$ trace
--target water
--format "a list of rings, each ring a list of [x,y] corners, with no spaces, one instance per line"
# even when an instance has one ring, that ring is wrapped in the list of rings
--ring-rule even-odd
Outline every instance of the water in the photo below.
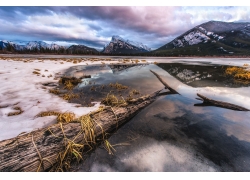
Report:
[[[109,138],[109,142],[113,145],[116,150],[113,155],[109,154],[102,145],[86,157],[85,161],[75,168],[76,171],[159,171],[163,172],[174,171],[250,171],[250,113],[231,110],[210,106],[195,106],[193,105],[201,103],[197,98],[197,92],[210,98],[236,104],[244,107],[250,109],[250,88],[247,84],[236,82],[232,79],[227,77],[223,73],[227,65],[220,63],[214,64],[206,62],[197,62],[167,63],[153,64],[133,66],[110,66],[106,65],[90,66],[76,66],[69,69],[65,74],[73,76],[91,75],[91,78],[85,80],[73,91],[78,92],[82,92],[85,101],[89,102],[94,100],[99,101],[111,90],[115,93],[121,96],[126,97],[131,89],[135,89],[139,90],[140,94],[148,94],[163,88],[163,86],[158,80],[150,71],[151,70],[156,72],[173,88],[181,94],[173,94],[159,97],[156,101],[144,109]],[[130,87],[129,89],[118,91],[108,87],[101,89],[102,85],[106,85],[117,82]]]

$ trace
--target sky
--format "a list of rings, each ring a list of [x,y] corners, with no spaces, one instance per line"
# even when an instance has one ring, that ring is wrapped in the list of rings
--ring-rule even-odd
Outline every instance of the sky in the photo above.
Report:
[[[61,45],[81,44],[101,50],[105,45],[109,43],[113,35],[118,35],[123,38],[142,43],[153,49],[157,49],[172,40],[186,31],[198,25],[212,20],[230,22],[250,22],[250,6],[217,6],[211,5],[202,6],[192,5],[185,6],[163,4],[163,6],[156,3],[156,6],[150,5],[145,5],[136,4],[132,6],[128,5],[118,4],[113,5],[91,4],[84,5],[75,4],[68,6],[63,3],[60,6],[52,4],[29,4],[21,3],[15,2],[11,4],[0,4],[0,40],[23,41],[36,41],[41,40],[49,43],[54,42]],[[224,3],[229,5],[231,3]]]

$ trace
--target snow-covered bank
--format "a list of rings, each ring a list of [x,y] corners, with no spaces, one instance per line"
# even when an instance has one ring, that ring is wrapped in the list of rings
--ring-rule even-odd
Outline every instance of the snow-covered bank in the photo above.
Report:
[[[53,78],[55,78],[56,73],[62,73],[71,66],[91,64],[101,64],[101,61],[85,61],[75,64],[71,62],[68,62],[57,59],[57,61],[45,60],[32,60],[27,62],[27,59],[18,59],[14,58],[11,60],[4,60],[0,58],[0,85],[1,83],[0,92],[0,140],[8,139],[16,136],[23,132],[30,132],[39,128],[45,127],[56,122],[55,120],[55,116],[39,117],[35,116],[41,112],[46,111],[73,112],[77,116],[83,115],[95,110],[99,108],[99,103],[97,103],[92,107],[76,107],[77,104],[70,103],[55,95],[48,92],[50,88],[46,88],[41,84],[48,82],[59,82]],[[16,112],[15,107],[19,107],[24,111],[21,114],[13,116],[8,116],[8,113],[12,112]],[[40,77],[32,72],[36,69],[39,69],[41,74]],[[112,61],[113,64],[116,61]]]

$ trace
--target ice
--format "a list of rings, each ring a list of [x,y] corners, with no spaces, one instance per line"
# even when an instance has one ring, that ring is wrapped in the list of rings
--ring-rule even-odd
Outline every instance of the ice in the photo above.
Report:
[[[61,64],[57,61],[44,60],[44,62],[37,60],[26,63],[22,61],[4,60],[0,60],[0,82],[1,86],[0,91],[0,140],[12,138],[23,132],[29,132],[39,128],[45,127],[55,123],[55,116],[47,117],[36,117],[36,115],[43,111],[49,111],[72,112],[79,116],[97,110],[100,103],[98,102],[92,107],[75,107],[78,104],[70,103],[53,94],[49,93],[49,89],[43,89],[44,87],[41,83],[52,82],[58,82],[54,78],[56,73],[62,73],[71,66],[76,66],[71,62],[65,62]],[[8,116],[8,112],[16,112],[13,108],[19,106],[24,112],[21,114],[14,116]],[[77,65],[96,64],[101,62],[90,62],[86,61],[77,64]],[[44,77],[33,74],[34,69],[40,69],[41,75],[46,75]],[[47,78],[50,74],[54,77]]]

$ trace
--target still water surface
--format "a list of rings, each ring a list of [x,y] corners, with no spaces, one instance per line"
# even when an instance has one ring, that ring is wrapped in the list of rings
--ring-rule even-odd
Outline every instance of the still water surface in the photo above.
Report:
[[[135,89],[139,91],[141,95],[151,93],[164,88],[157,78],[149,71],[152,70],[156,72],[173,88],[180,93],[158,97],[156,101],[144,109],[109,138],[109,142],[114,146],[115,150],[113,155],[109,154],[102,145],[89,155],[84,162],[78,166],[77,171],[162,171],[166,172],[171,171],[250,171],[250,112],[243,112],[209,106],[193,106],[202,102],[196,99],[198,93],[213,99],[236,104],[244,107],[250,109],[250,87],[243,83],[237,82],[232,79],[225,76],[224,72],[227,65],[223,64],[214,64],[207,62],[197,62],[168,63],[150,64],[133,66],[121,65],[116,65],[75,66],[69,69],[65,74],[78,77],[85,75],[91,75],[91,78],[84,80],[74,91],[83,93],[82,99],[77,99],[84,104],[94,101],[100,101],[108,92],[112,91],[121,96],[126,97],[131,89]],[[118,92],[109,88],[108,84],[117,82],[130,87],[128,90],[123,90]]]

